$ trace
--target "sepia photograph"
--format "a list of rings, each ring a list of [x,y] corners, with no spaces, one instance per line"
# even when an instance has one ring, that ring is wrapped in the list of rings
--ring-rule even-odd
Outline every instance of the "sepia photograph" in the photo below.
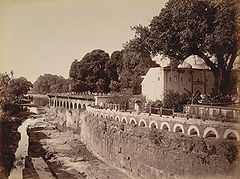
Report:
[[[240,0],[0,0],[0,179],[240,179],[240,10]]]

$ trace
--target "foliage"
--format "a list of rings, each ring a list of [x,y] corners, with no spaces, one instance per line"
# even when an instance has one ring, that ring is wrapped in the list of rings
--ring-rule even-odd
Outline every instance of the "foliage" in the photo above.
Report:
[[[191,102],[191,98],[189,94],[185,93],[181,94],[181,95],[178,93],[171,90],[168,90],[164,92],[163,104],[164,108],[174,109],[174,111],[179,112],[183,111],[183,106],[190,103]]]
[[[109,86],[110,90],[113,92],[120,92],[120,87],[121,87],[119,82],[117,81],[111,81],[111,82]]]
[[[162,106],[163,108],[163,104],[162,101],[158,100],[154,101],[151,101],[146,104],[145,108],[147,113],[159,114],[160,111],[159,111]]]
[[[69,90],[70,79],[66,79],[60,76],[49,74],[44,74],[42,77],[42,75],[38,77],[38,79],[34,82],[32,92],[37,93],[43,94],[50,93],[61,93],[68,92]]]
[[[119,74],[121,73],[123,65],[122,61],[123,55],[123,51],[114,51],[111,55],[110,59],[106,62],[106,66],[105,71],[107,75],[108,75],[112,82],[113,81],[119,81]]]
[[[86,54],[80,62],[76,60],[72,63],[69,74],[73,81],[73,91],[78,92],[86,91],[107,93],[108,92],[118,92],[123,93],[127,90],[132,94],[141,94],[141,84],[142,80],[141,76],[146,74],[150,67],[156,67],[156,63],[151,60],[149,54],[140,53],[140,52],[129,51],[126,49],[121,51],[114,51],[110,58],[107,53],[102,50],[95,50],[90,53]]]
[[[11,115],[13,115],[21,111],[22,110],[20,106],[17,105],[21,102],[21,101],[24,95],[29,91],[32,86],[32,83],[25,78],[23,77],[17,78],[13,78],[13,74],[11,77],[6,73],[1,73],[0,76],[0,108],[1,118],[4,119],[8,116]]]
[[[73,91],[78,92],[90,91],[93,92],[102,92],[106,93],[110,91],[109,86],[111,79],[108,74],[110,73],[110,69],[106,69],[106,68],[110,68],[113,64],[109,64],[109,66],[106,66],[107,61],[111,60],[110,59],[109,54],[102,50],[98,49],[86,54],[82,59],[83,60],[79,61],[75,60],[72,64],[69,72],[69,76],[73,79]],[[113,74],[112,79],[116,78]]]
[[[215,95],[213,94],[209,96],[201,96],[201,100],[200,98],[199,103],[205,104],[224,105],[224,104],[228,105],[233,103],[232,97],[228,95],[222,96],[224,95]]]
[[[120,105],[120,109],[123,110],[127,110],[129,108],[129,104],[130,100],[129,99],[131,95],[127,94],[122,95],[116,94],[114,95],[112,95],[111,98],[110,97],[107,101],[108,104],[118,104]]]
[[[20,78],[13,79],[8,82],[7,89],[7,96],[12,102],[17,103],[21,101],[23,97],[23,95],[27,94],[28,91],[33,87],[32,83],[25,78],[24,77],[20,77]]]
[[[122,60],[122,68],[120,73],[119,74],[119,79],[121,87],[121,92],[125,89],[129,89],[130,90],[132,94],[140,94],[141,92],[141,86],[142,78],[141,76],[145,75],[150,68],[158,66],[154,60],[153,62],[149,54],[133,51],[126,49],[123,51]]]
[[[229,94],[230,90],[229,79],[233,64],[239,50],[239,33],[238,24],[240,20],[239,15],[239,1],[229,0],[216,1],[204,0],[170,0],[162,10],[158,16],[154,16],[149,26],[144,26],[141,25],[133,27],[136,32],[135,38],[129,41],[125,46],[126,48],[133,49],[154,55],[158,54],[162,54],[171,58],[171,59],[182,63],[188,56],[197,55],[204,60],[214,74],[215,80],[215,93]],[[217,60],[215,61],[211,60],[213,56]]]

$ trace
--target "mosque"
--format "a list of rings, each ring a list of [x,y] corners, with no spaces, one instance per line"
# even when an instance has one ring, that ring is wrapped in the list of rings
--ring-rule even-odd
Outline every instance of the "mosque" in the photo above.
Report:
[[[143,76],[142,87],[142,93],[146,98],[147,101],[154,101],[163,99],[163,95],[166,90],[172,90],[180,94],[188,92],[195,95],[197,93],[208,95],[212,92],[212,88],[214,87],[214,75],[204,61],[196,56],[190,56],[181,64],[178,65],[177,68],[170,67],[170,59],[165,59],[160,61],[160,67],[150,68],[146,75]],[[240,58],[238,58],[235,63],[232,75],[233,75],[237,82],[236,86],[236,90],[239,96],[239,84],[240,78],[239,74],[240,70]],[[158,62],[159,58],[157,59],[152,59]]]

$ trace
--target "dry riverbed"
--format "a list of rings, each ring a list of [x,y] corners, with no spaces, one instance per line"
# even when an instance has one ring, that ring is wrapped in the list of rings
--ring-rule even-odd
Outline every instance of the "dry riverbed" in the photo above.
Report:
[[[63,128],[58,124],[58,119],[46,116],[34,118],[35,122],[30,125],[28,129],[29,141],[28,157],[26,159],[25,164],[25,168],[23,172],[23,178],[72,178],[107,179],[111,178],[114,179],[123,179],[128,178],[125,174],[104,163],[98,159],[89,152],[84,144],[80,140],[79,131],[74,131],[69,129]]]

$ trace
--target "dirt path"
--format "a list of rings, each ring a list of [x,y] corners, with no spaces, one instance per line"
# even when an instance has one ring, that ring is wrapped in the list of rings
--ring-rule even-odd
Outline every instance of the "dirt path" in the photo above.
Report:
[[[82,179],[86,178],[93,179],[125,179],[129,177],[99,160],[95,157],[89,152],[84,144],[79,140],[80,136],[78,132],[70,130],[64,129],[57,125],[57,119],[53,118],[48,118],[45,116],[40,118],[36,118],[35,124],[29,127],[28,131],[29,139],[29,143],[28,156],[25,163],[25,168],[23,172],[24,178],[42,178],[46,179],[51,178],[75,178]]]

